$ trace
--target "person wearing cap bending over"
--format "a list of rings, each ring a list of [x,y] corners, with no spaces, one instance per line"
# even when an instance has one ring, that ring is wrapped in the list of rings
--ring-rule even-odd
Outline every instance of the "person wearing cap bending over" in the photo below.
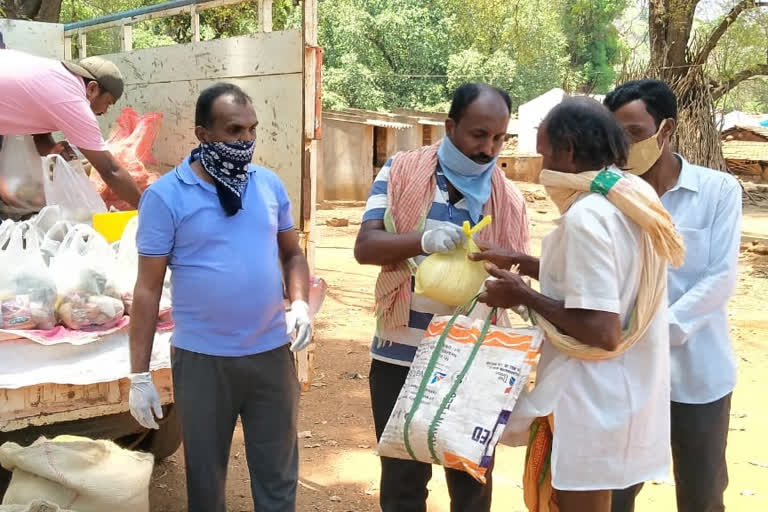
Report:
[[[0,73],[0,137],[7,135],[32,135],[38,152],[43,156],[53,153],[57,153],[70,160],[76,157],[71,144],[79,149],[101,176],[106,184],[122,199],[137,206],[141,192],[127,171],[123,169],[108,149],[100,130],[96,117],[105,113],[122,95],[124,86],[122,76],[115,64],[99,57],[89,57],[76,63],[59,61],[43,58],[11,49],[3,49],[0,53],[0,69],[13,71]],[[50,134],[55,131],[62,131],[68,140],[56,143]],[[0,178],[4,171],[0,168]]]

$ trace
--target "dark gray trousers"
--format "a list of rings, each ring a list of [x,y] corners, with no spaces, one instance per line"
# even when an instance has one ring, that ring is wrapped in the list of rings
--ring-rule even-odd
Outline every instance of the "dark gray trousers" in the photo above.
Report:
[[[215,357],[178,349],[173,350],[172,365],[175,400],[182,426],[187,480],[188,512],[226,512],[225,483],[232,439],[238,416],[242,419],[245,447],[255,512],[294,512],[298,475],[298,441],[296,435],[299,391],[292,354],[287,345],[269,352],[243,357]]]
[[[676,488],[677,512],[721,512],[725,511],[723,495],[728,483],[727,465],[725,456],[729,424],[732,393],[716,401],[706,404],[695,404],[671,403],[671,442]],[[634,499],[644,485],[641,483],[627,489],[613,491],[612,512],[634,512]]]

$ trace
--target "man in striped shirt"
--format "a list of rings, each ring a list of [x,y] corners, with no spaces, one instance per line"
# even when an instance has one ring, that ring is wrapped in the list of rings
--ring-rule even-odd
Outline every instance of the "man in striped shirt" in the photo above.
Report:
[[[473,225],[490,213],[493,217],[489,244],[521,252],[527,251],[529,238],[524,199],[518,190],[495,164],[504,142],[512,104],[507,93],[485,84],[469,83],[456,89],[446,125],[446,138],[432,146],[398,154],[387,162],[374,181],[355,248],[355,256],[359,263],[383,266],[376,292],[378,325],[371,349],[370,389],[376,434],[380,438],[403,385],[418,345],[433,316],[452,314],[455,308],[413,293],[413,274],[416,267],[430,254],[449,251],[464,243],[463,222],[468,221]],[[380,504],[384,512],[426,512],[427,486],[433,469],[427,463],[381,457]],[[484,486],[466,473],[451,469],[445,470],[453,511],[489,511],[491,502],[491,467]]]

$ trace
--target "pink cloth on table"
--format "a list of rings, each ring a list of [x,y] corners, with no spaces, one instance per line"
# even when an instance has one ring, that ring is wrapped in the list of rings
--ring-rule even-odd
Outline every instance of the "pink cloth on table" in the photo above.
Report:
[[[23,338],[45,345],[51,345],[63,343],[67,343],[75,345],[82,345],[96,341],[102,337],[124,330],[129,324],[129,317],[125,316],[119,320],[116,324],[100,330],[79,331],[69,329],[63,326],[58,326],[50,330],[0,330],[0,341],[4,340]]]
[[[72,145],[87,150],[101,151],[108,150],[98,123],[87,98],[84,80],[70,72],[59,61],[40,57],[14,50],[7,49],[0,52],[0,135],[31,135],[62,131]]]

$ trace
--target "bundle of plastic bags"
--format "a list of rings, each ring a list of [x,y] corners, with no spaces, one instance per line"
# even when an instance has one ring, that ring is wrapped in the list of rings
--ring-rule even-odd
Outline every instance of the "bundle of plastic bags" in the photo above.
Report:
[[[469,222],[465,222],[463,228],[467,237],[467,241],[455,249],[446,253],[438,253],[428,256],[418,267],[415,279],[415,293],[437,301],[443,304],[454,306],[461,306],[471,300],[481,287],[488,275],[482,262],[475,262],[468,259],[469,254],[481,251],[472,239],[478,232],[488,226],[491,222],[491,216],[486,216],[474,227],[470,229]]]
[[[145,166],[155,164],[156,162],[151,150],[160,129],[163,114],[156,112],[141,115],[129,107],[125,107],[117,119],[111,135],[107,143],[112,154],[122,166],[126,169],[137,184],[140,190],[144,191],[150,184],[157,180],[158,176],[148,171]],[[119,199],[115,194],[103,181],[97,173],[91,173],[91,180],[108,207],[120,210],[129,210],[134,209],[131,205]]]
[[[50,268],[55,277],[58,295],[56,310],[58,320],[67,327],[74,330],[89,330],[110,328],[118,323],[124,315],[124,306],[115,281],[116,264],[114,254],[110,246],[102,236],[87,225],[80,224],[74,226],[65,236],[57,252],[50,260]]]
[[[18,223],[8,220],[0,224],[0,290],[0,328],[10,330],[46,330],[54,328],[57,320],[54,311],[57,293],[56,284],[51,273],[41,255],[39,244],[39,232],[33,225],[27,222]]]
[[[149,486],[154,460],[151,454],[126,450],[109,441],[70,436],[60,436],[53,439],[41,438],[27,448],[11,442],[0,445],[0,464],[14,475],[3,499],[2,505],[25,505],[40,499],[77,512],[149,512]]]
[[[539,328],[513,328],[492,324],[499,312],[473,304],[460,309],[451,317],[434,317],[417,351],[414,360],[379,443],[378,455],[437,464],[467,472],[480,482],[485,483],[485,475],[514,406],[528,379],[537,358],[543,335]]]

